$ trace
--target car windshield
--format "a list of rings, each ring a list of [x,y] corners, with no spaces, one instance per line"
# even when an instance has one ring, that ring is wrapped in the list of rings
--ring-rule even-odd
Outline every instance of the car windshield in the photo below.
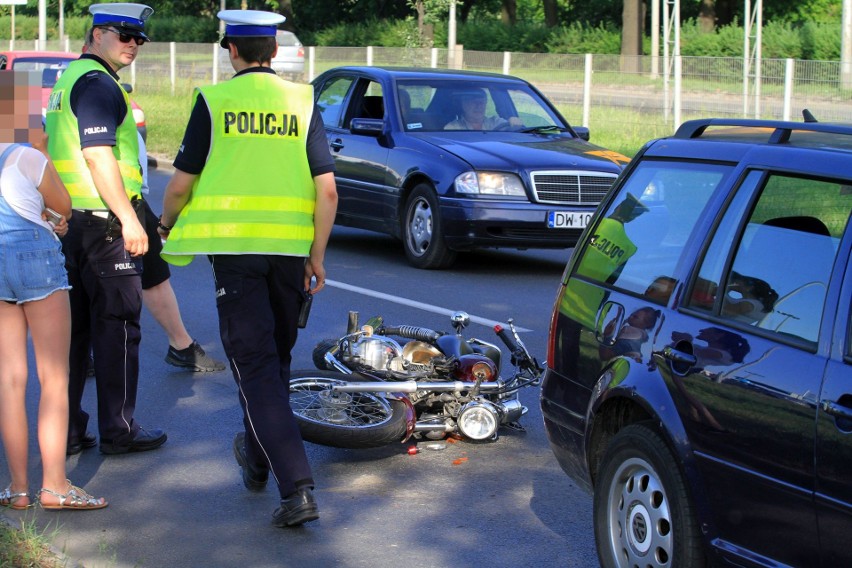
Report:
[[[11,68],[16,71],[40,71],[42,74],[42,88],[53,88],[62,71],[67,68],[71,60],[69,59],[54,57],[33,57],[31,58],[17,58],[12,61]]]
[[[63,58],[32,57],[34,58],[17,58],[12,61],[12,69],[19,71],[39,71],[48,68],[66,68],[71,60]]]
[[[302,45],[294,34],[290,33],[278,33],[276,38],[278,46],[300,46]]]
[[[492,131],[563,131],[568,127],[542,98],[526,85],[483,81],[433,79],[429,80],[402,80],[397,83],[397,92],[404,129],[412,132],[485,130]]]

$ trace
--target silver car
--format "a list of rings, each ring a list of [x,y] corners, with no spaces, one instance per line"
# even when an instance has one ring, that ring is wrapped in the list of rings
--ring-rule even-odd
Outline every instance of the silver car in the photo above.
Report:
[[[278,30],[276,34],[276,38],[278,45],[278,50],[277,55],[273,58],[271,63],[272,67],[277,73],[282,74],[301,75],[304,71],[305,50],[302,44],[299,40],[296,35],[291,32],[282,30]]]

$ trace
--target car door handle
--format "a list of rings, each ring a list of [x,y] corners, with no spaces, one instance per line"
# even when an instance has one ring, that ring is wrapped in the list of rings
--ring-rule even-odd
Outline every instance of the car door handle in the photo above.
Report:
[[[822,405],[824,412],[835,417],[848,420],[852,420],[852,408],[841,404],[835,401],[824,401]]]
[[[681,365],[691,367],[695,366],[697,362],[697,358],[693,355],[668,346],[663,349],[663,356],[667,359],[680,366]]]
[[[330,148],[336,151],[337,151],[341,150],[344,146],[342,140],[338,139],[330,143]]]

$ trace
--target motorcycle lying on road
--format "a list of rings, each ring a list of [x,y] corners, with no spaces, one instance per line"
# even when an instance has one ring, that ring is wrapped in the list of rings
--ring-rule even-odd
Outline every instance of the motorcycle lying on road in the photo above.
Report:
[[[509,318],[508,329],[498,325],[493,329],[509,350],[513,371],[508,377],[500,377],[502,350],[495,345],[479,339],[463,337],[462,330],[470,324],[470,318],[466,312],[454,312],[450,319],[455,332],[448,333],[415,326],[385,326],[381,317],[375,317],[359,328],[357,312],[350,312],[347,334],[341,338],[321,341],[314,350],[313,359],[318,371],[293,371],[290,380],[290,402],[305,441],[334,447],[355,449],[380,447],[395,441],[405,442],[413,437],[437,440],[453,434],[472,441],[496,441],[500,426],[523,430],[518,421],[527,411],[518,398],[519,389],[540,384],[543,368],[528,352]]]

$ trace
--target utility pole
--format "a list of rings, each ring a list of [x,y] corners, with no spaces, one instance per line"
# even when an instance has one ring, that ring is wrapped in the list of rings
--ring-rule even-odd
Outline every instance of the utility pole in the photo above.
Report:
[[[852,0],[843,0],[842,9],[841,49],[841,84],[843,89],[852,89]]]
[[[39,50],[46,50],[47,31],[46,30],[46,0],[39,0],[38,6],[39,22]]]
[[[450,0],[449,4],[448,53],[448,67],[452,69],[456,67],[455,61],[456,51],[456,9],[455,0]]]

